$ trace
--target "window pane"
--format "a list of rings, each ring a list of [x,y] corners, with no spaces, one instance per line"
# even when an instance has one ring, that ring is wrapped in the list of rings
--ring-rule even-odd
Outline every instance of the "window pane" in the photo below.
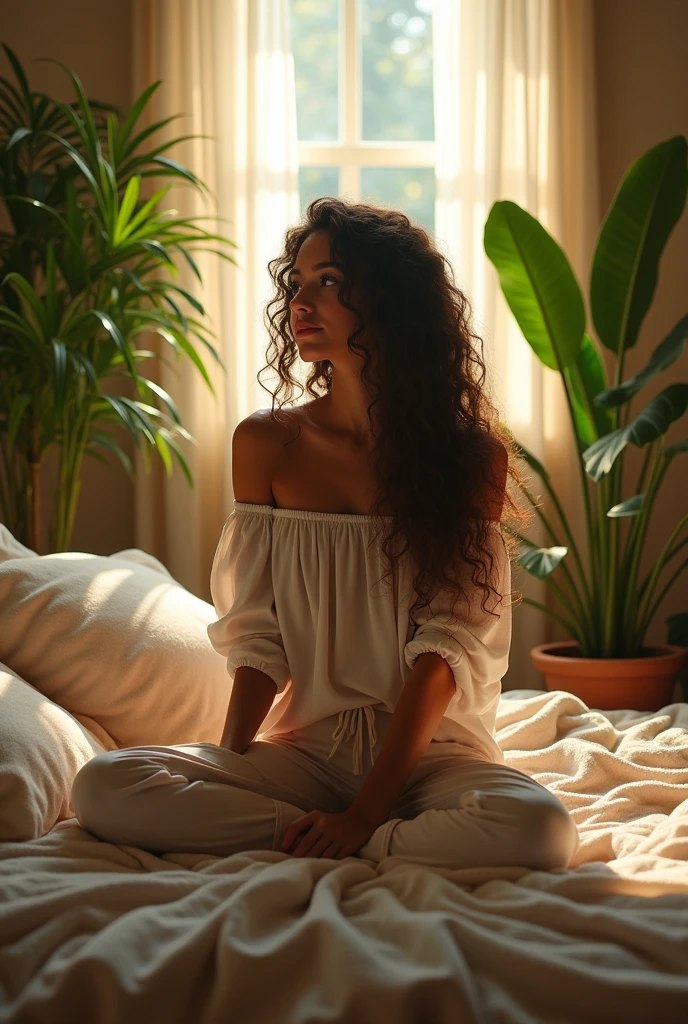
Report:
[[[434,168],[361,167],[361,188],[362,200],[374,203],[379,202],[402,211],[419,223],[434,237],[435,227],[435,173]]]
[[[339,33],[339,12],[340,0],[291,0],[290,9],[291,42],[294,60],[298,140],[306,142],[337,141],[339,137],[338,113]]]
[[[310,166],[301,166],[299,170],[299,193],[302,215],[304,214],[307,206],[313,199],[323,196],[338,196],[340,187],[340,168],[331,166],[318,167]]]
[[[361,0],[362,116],[362,141],[434,141],[433,73],[432,60],[432,0]]]

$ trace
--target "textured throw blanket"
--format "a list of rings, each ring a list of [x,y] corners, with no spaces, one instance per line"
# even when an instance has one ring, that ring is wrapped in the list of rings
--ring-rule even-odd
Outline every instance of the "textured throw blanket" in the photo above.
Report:
[[[356,857],[337,862],[262,851],[222,858],[203,854],[152,854],[130,846],[101,843],[70,818],[36,841],[0,844],[0,1022],[87,1024],[317,1024],[421,1024],[608,1022],[675,1024],[688,1022],[688,705],[676,702],[658,712],[592,711],[568,693],[516,690],[502,695],[496,734],[508,762],[550,788],[571,811],[582,841],[570,869],[541,873],[514,867],[435,871],[391,857],[378,866]]]

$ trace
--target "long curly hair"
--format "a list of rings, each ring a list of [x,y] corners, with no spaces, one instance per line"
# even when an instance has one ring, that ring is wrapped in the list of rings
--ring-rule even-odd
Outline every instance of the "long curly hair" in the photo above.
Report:
[[[264,321],[271,339],[257,380],[272,396],[272,417],[278,419],[274,405],[284,391],[282,406],[293,399],[295,387],[305,390],[289,371],[300,355],[290,326],[290,292],[287,279],[303,240],[315,230],[328,231],[332,257],[344,270],[338,298],[341,305],[357,314],[359,325],[347,339],[349,350],[363,355],[361,379],[372,399],[367,408],[374,444],[371,462],[380,493],[371,515],[382,525],[379,509],[386,506],[392,510],[391,526],[381,547],[389,575],[395,560],[408,552],[416,574],[413,584],[417,599],[410,612],[429,604],[441,588],[451,597],[454,619],[456,602],[467,598],[465,567],[471,565],[471,584],[483,590],[481,609],[492,592],[499,601],[507,597],[493,587],[494,558],[487,539],[496,524],[511,520],[522,526],[529,522],[529,512],[510,497],[507,476],[518,486],[517,450],[509,430],[500,425],[498,413],[483,387],[486,375],[481,339],[470,330],[470,303],[454,283],[452,266],[436,248],[426,230],[395,209],[322,196],[311,202],[301,223],[285,232],[284,252],[267,265],[277,293],[265,306]],[[332,391],[332,363],[326,359],[313,362],[305,388],[314,399]],[[280,378],[274,394],[260,380],[260,374],[270,366]],[[362,285],[366,309],[360,309],[348,303],[355,283]],[[514,557],[515,542],[500,534],[510,560]],[[511,605],[523,600],[520,591],[510,591]],[[366,330],[371,348],[355,341]]]

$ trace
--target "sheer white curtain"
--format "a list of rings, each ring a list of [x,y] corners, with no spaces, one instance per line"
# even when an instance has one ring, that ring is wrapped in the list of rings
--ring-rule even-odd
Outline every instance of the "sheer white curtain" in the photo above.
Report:
[[[437,192],[436,205],[436,243],[453,266],[457,284],[472,303],[474,331],[482,337],[492,398],[517,438],[545,463],[583,549],[583,507],[576,489],[575,451],[559,376],[541,365],[523,338],[500,289],[496,270],[484,254],[483,229],[494,201],[508,199],[519,204],[539,220],[567,254],[584,293],[599,223],[591,0],[433,0],[433,44]],[[509,670],[504,687],[542,687],[542,677],[530,667],[530,647],[564,635],[545,613],[524,603],[514,610],[514,629]],[[515,567],[512,586],[545,606],[550,595],[545,585]],[[537,521],[528,534],[543,544],[549,541]],[[531,475],[529,489],[549,501],[538,479]]]
[[[299,220],[297,140],[293,64],[289,45],[289,0],[140,0],[134,5],[135,93],[163,78],[148,120],[184,112],[187,116],[165,129],[175,135],[198,133],[213,137],[186,143],[179,157],[209,184],[218,202],[216,229],[236,241],[238,268],[209,255],[200,260],[203,288],[181,267],[181,282],[197,294],[210,314],[227,372],[226,377],[206,358],[219,398],[215,402],[195,369],[186,361],[177,375],[163,366],[160,382],[178,401],[184,423],[200,443],[188,451],[197,486],[191,492],[178,468],[169,480],[154,460],[154,474],[146,476],[140,463],[136,489],[137,544],[157,555],[186,587],[207,600],[210,565],[221,525],[232,507],[230,436],[238,420],[271,401],[256,379],[269,341],[261,315],[271,289],[266,264],[280,251],[285,230]],[[493,201],[508,198],[522,205],[544,224],[566,251],[581,284],[585,285],[598,222],[590,0],[434,0],[434,49],[437,164],[436,241],[453,266],[457,283],[472,303],[474,328],[483,338],[492,396],[517,437],[546,463],[575,527],[582,519],[573,467],[574,451],[557,375],[541,367],[515,325],[483,248],[483,227]],[[516,609],[508,686],[541,686],[541,678],[530,668],[529,647],[557,636],[549,617],[524,604]],[[210,213],[192,190],[178,188],[167,197],[182,214]],[[521,572],[514,574],[514,586],[544,604],[544,588]]]
[[[148,124],[179,113],[185,114],[152,138],[164,139],[190,134],[211,136],[187,142],[167,153],[189,166],[212,190],[216,203],[209,207],[192,188],[174,187],[166,201],[182,215],[210,216],[203,224],[208,230],[227,235],[238,247],[229,250],[239,267],[208,253],[197,254],[204,287],[181,262],[179,283],[198,297],[208,314],[227,373],[223,374],[203,347],[200,351],[217,393],[216,401],[193,365],[185,358],[176,371],[163,365],[157,379],[178,403],[183,423],[199,443],[194,447],[182,441],[196,484],[191,491],[177,464],[170,479],[155,458],[149,477],[137,455],[136,508],[136,544],[159,557],[178,581],[208,601],[210,565],[223,521],[231,510],[231,437],[235,424],[257,408],[270,404],[269,396],[256,380],[269,341],[261,314],[271,293],[267,263],[280,252],[285,229],[299,219],[297,135],[293,64],[289,36],[289,0],[138,0],[134,5],[134,95],[158,79],[164,80],[147,109]],[[158,350],[169,360],[172,351],[154,334],[144,346]],[[261,379],[269,385],[267,370]]]

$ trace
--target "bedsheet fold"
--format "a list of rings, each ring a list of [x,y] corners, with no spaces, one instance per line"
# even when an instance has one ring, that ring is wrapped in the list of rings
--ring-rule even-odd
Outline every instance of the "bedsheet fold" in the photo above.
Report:
[[[357,857],[339,861],[290,857],[280,852],[258,851],[222,858],[205,854],[152,854],[134,847],[102,843],[69,818],[37,841],[0,844],[0,1022],[206,1024],[314,1024],[320,1022],[463,1024],[492,1022],[683,1023],[688,1019],[688,705],[676,702],[656,712],[590,710],[570,693],[517,690],[503,694],[497,718],[497,738],[508,762],[550,788],[571,811],[582,841],[570,868],[544,873],[519,867],[431,870],[392,857],[377,865]]]

